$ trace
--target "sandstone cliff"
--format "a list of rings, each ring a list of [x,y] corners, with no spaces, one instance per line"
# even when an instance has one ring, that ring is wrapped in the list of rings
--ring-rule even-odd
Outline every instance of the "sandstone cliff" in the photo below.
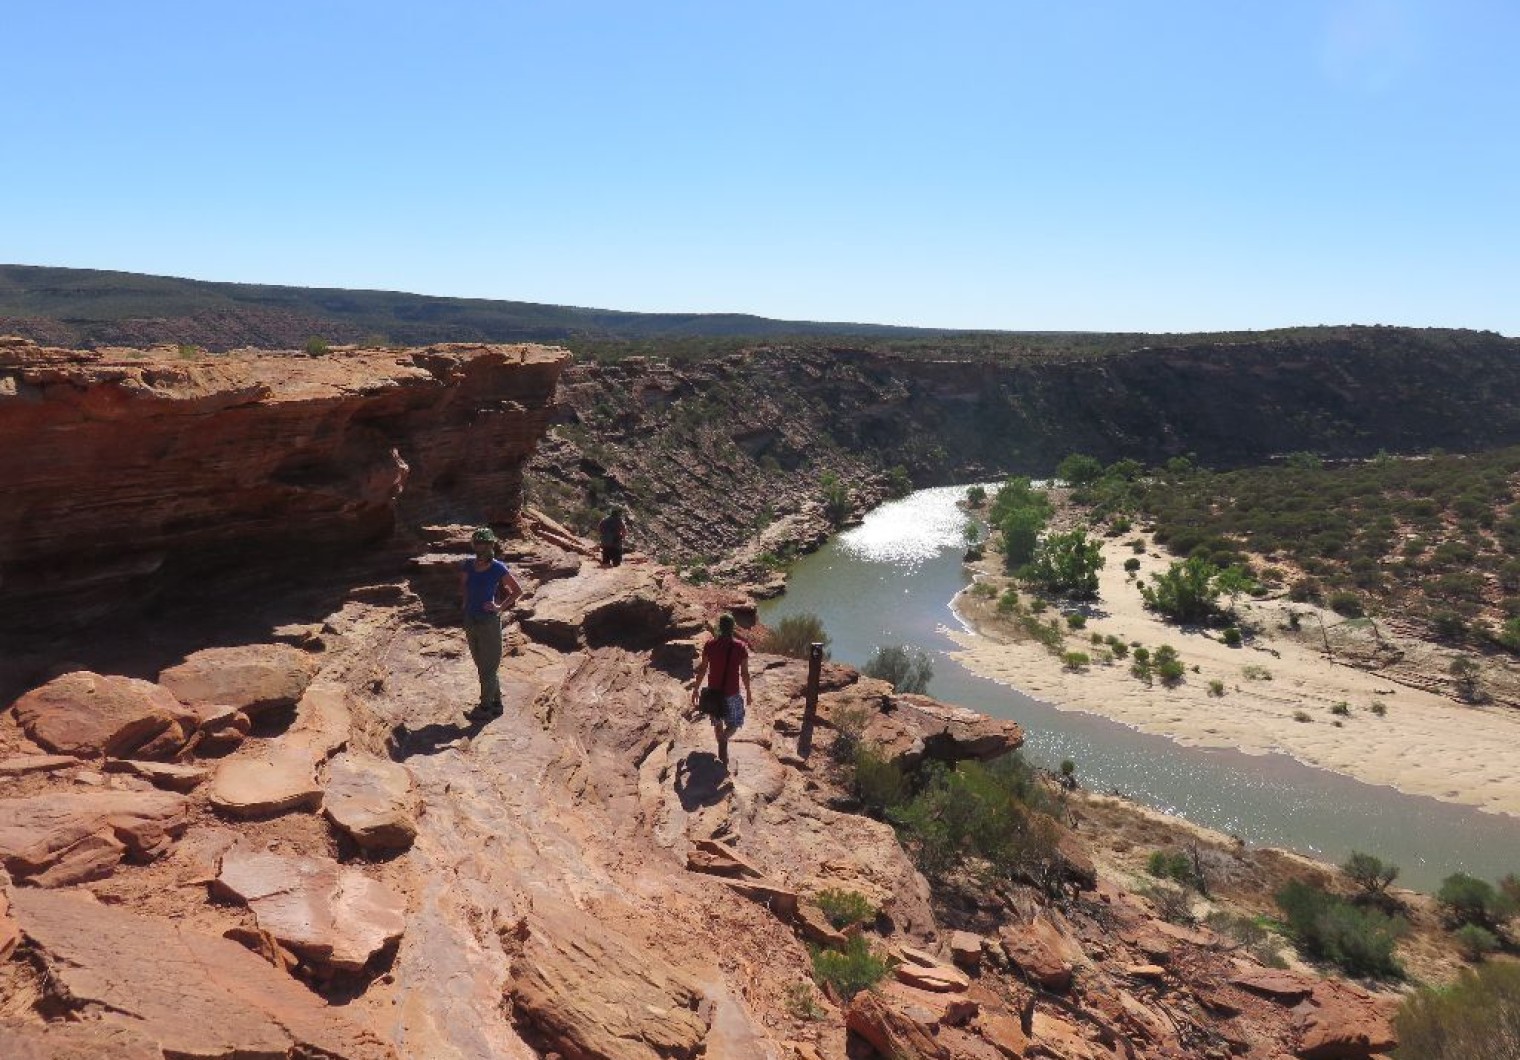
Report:
[[[82,624],[141,594],[199,577],[225,593],[227,576],[313,564],[349,547],[382,539],[395,527],[470,520],[511,523],[521,505],[522,467],[542,433],[567,352],[539,346],[437,346],[405,351],[360,350],[319,358],[261,353],[182,359],[173,349],[70,352],[11,340],[0,348],[0,627],[14,631]]]

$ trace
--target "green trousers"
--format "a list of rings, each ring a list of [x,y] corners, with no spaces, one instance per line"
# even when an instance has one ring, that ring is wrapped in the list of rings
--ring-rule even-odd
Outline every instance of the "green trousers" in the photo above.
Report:
[[[479,677],[481,706],[489,706],[499,701],[501,697],[499,671],[503,650],[503,628],[500,614],[486,615],[470,615],[465,618],[464,625],[467,643]]]

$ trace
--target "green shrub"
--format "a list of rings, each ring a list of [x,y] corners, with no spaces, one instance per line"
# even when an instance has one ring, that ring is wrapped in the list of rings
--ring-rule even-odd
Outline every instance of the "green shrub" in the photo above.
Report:
[[[1134,650],[1134,656],[1136,663],[1149,665],[1151,655],[1149,649],[1142,646],[1137,646]]]
[[[1009,614],[1016,613],[1020,606],[1020,599],[1018,593],[1012,589],[1007,589],[1000,595],[997,605],[997,611],[1001,614]]]
[[[1068,627],[1074,630],[1079,630],[1085,627],[1087,620],[1086,615],[1080,612],[1074,612],[1066,615],[1066,623]]]
[[[1035,614],[1039,614],[1048,609],[1048,602],[1036,596],[1031,602],[1030,607],[1030,611]]]
[[[834,889],[826,889],[814,895],[814,901],[834,928],[842,930],[853,925],[873,923],[876,919],[878,911],[865,896],[859,892]]]
[[[1397,940],[1408,928],[1403,921],[1370,909],[1359,908],[1340,897],[1301,881],[1290,881],[1275,897],[1283,913],[1287,929],[1301,949],[1310,956],[1330,962],[1350,974],[1400,978],[1404,972],[1394,956]]]
[[[1133,574],[1139,571],[1141,565],[1138,558],[1131,557],[1124,560],[1123,568],[1128,574]]]
[[[1080,651],[1067,651],[1061,658],[1066,669],[1077,671],[1086,669],[1091,663],[1091,659],[1088,653]]]
[[[1483,880],[1459,872],[1444,878],[1436,897],[1449,918],[1456,924],[1474,924],[1480,926],[1495,926],[1514,913],[1514,906],[1509,897]]]
[[[1452,934],[1459,951],[1465,959],[1474,962],[1481,961],[1498,948],[1499,942],[1496,936],[1488,930],[1475,924],[1465,924]]]
[[[1272,676],[1269,670],[1262,666],[1253,664],[1242,667],[1242,676],[1248,680],[1272,680]]]
[[[823,1018],[826,1013],[825,1009],[817,1003],[814,994],[815,989],[812,983],[804,981],[789,984],[785,989],[785,1002],[787,1010],[795,1019],[806,1021],[815,1021]]]
[[[996,587],[988,582],[982,581],[977,581],[971,588],[971,592],[973,596],[984,599],[991,599],[998,595]]]
[[[1374,700],[1370,707],[1371,712],[1378,717],[1386,716],[1387,710],[1386,704],[1381,700]]]
[[[1221,634],[1221,638],[1224,644],[1231,647],[1238,647],[1242,645],[1243,639],[1241,631],[1238,627],[1231,626],[1224,629]]]
[[[1039,542],[1027,566],[1021,576],[1046,592],[1078,600],[1095,598],[1098,593],[1098,573],[1105,564],[1100,541],[1088,538],[1085,530],[1078,529],[1065,533],[1049,535]]]
[[[841,764],[855,761],[872,713],[871,708],[865,704],[854,703],[835,707],[829,713],[828,720],[835,733],[835,738],[830,748],[830,757]]]
[[[933,674],[933,662],[928,652],[915,646],[887,645],[879,647],[862,668],[862,672],[869,676],[888,681],[898,693],[925,693]]]
[[[909,785],[901,770],[877,748],[863,743],[856,747],[853,763],[852,787],[863,808],[874,816],[883,817],[895,807],[905,802],[909,796]]]
[[[1223,681],[1219,679],[1211,679],[1208,683],[1208,695],[1215,697],[1222,697],[1225,693],[1225,686]]]
[[[1266,967],[1287,968],[1287,961],[1283,958],[1281,942],[1259,922],[1251,917],[1230,913],[1224,910],[1216,910],[1206,915],[1205,924],[1218,933],[1231,937],[1242,944],[1250,954]]]
[[[811,644],[816,642],[823,643],[826,657],[830,639],[826,632],[821,618],[816,613],[802,612],[783,617],[771,628],[764,642],[764,650],[775,654],[802,659],[808,658]]]
[[[1338,591],[1331,594],[1328,600],[1329,607],[1337,613],[1347,618],[1358,618],[1364,615],[1363,605],[1359,597],[1354,593],[1347,591]]]
[[[1145,550],[1145,543],[1143,539],[1139,538],[1134,538],[1126,543],[1133,553],[1137,554],[1142,554]],[[1136,569],[1138,569],[1138,560],[1136,564]],[[1125,569],[1129,569],[1127,565]]]
[[[907,496],[912,490],[912,484],[911,477],[907,469],[900,464],[887,471],[887,488],[889,496],[896,498]]]
[[[1196,880],[1192,861],[1187,853],[1180,851],[1169,852],[1161,850],[1152,851],[1147,861],[1146,871],[1154,877],[1170,879],[1186,885],[1190,885]]]
[[[1213,564],[1196,556],[1183,561],[1172,563],[1168,569],[1153,578],[1151,584],[1142,586],[1140,590],[1146,607],[1178,622],[1189,623],[1201,622],[1213,613],[1218,594],[1214,581],[1220,570]]]
[[[329,345],[323,338],[316,336],[312,336],[305,342],[304,351],[308,356],[320,356],[329,353]]]
[[[826,517],[833,526],[840,526],[851,513],[851,508],[848,490],[834,472],[824,472],[820,477],[819,483],[823,494],[824,509]]]
[[[1310,714],[1300,709],[1301,710],[1295,710],[1292,716],[1294,721],[1301,723],[1309,723],[1313,720]]]
[[[984,503],[987,497],[986,489],[980,485],[973,485],[967,489],[966,496],[966,501],[969,506],[978,507]]]
[[[1399,866],[1386,864],[1380,859],[1372,855],[1354,850],[1340,868],[1346,877],[1357,886],[1364,896],[1372,897],[1383,894],[1399,874]]]
[[[827,984],[841,999],[848,1000],[858,993],[874,986],[884,978],[888,970],[887,963],[872,953],[864,935],[857,935],[848,939],[843,949],[819,949],[814,951],[812,957],[815,978],[822,984]]]
[[[1341,717],[1345,717],[1350,715],[1350,707],[1348,702],[1344,701],[1338,701],[1329,708],[1329,712],[1333,715]]]
[[[1179,657],[1177,651],[1169,645],[1162,645],[1156,651],[1154,658],[1154,664],[1156,673],[1165,684],[1172,685],[1181,681],[1185,675],[1186,669]]]
[[[1056,474],[1057,478],[1073,486],[1087,485],[1096,481],[1103,475],[1103,466],[1097,459],[1083,454],[1073,453],[1064,458],[1057,467]]]
[[[1116,636],[1110,635],[1105,641],[1116,658],[1124,658],[1128,655],[1130,650],[1128,645]]]
[[[1494,962],[1463,972],[1457,981],[1447,988],[1423,987],[1406,999],[1395,1019],[1399,1060],[1514,1060],[1520,1036],[1520,964]]]

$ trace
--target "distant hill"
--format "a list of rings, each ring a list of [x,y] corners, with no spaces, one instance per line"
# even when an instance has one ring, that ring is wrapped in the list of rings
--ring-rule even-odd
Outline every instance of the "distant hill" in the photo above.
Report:
[[[782,321],[744,314],[654,314],[560,306],[501,300],[437,297],[394,292],[223,283],[118,272],[0,264],[0,333],[20,334],[44,342],[78,346],[192,343],[214,351],[247,345],[300,348],[313,335],[334,343],[376,341],[400,345],[447,341],[626,342],[736,337],[849,337],[921,339],[945,333],[937,330],[851,323]]]

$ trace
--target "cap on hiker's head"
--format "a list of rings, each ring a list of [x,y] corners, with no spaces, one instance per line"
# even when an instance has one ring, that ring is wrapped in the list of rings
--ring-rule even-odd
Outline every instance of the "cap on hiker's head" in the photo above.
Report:
[[[479,544],[483,543],[488,544],[496,543],[497,538],[493,531],[488,527],[481,527],[474,531],[471,537],[472,543]]]
[[[608,512],[610,516],[620,516],[622,513],[622,508],[618,505],[613,505],[609,507]]]
[[[721,635],[732,635],[736,626],[736,621],[734,615],[730,613],[723,613],[718,620],[718,630]]]

